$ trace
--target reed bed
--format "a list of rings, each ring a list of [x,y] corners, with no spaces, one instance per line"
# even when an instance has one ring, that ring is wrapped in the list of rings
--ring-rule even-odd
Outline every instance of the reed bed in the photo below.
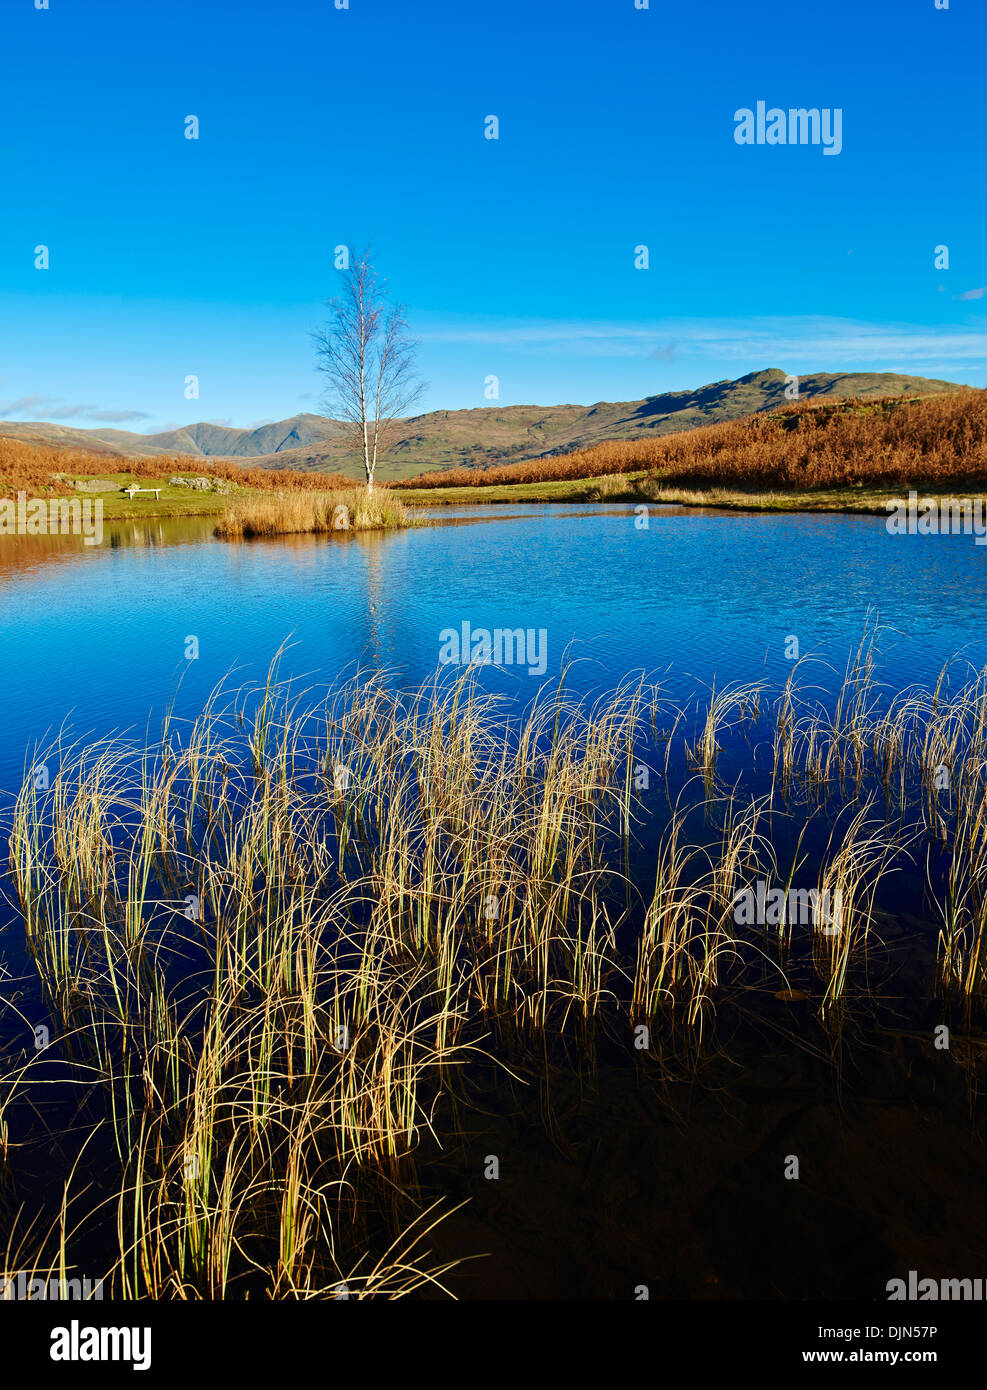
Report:
[[[412,514],[386,490],[350,488],[324,492],[280,493],[272,498],[237,497],[227,506],[215,528],[215,535],[225,539],[237,539],[352,530],[359,531],[402,528],[412,525]]]
[[[725,689],[689,717],[670,710],[659,691],[638,681],[592,701],[568,699],[560,682],[521,716],[480,689],[471,672],[400,694],[383,675],[353,679],[314,704],[273,670],[263,691],[215,694],[191,728],[170,719],[155,742],[52,743],[37,756],[57,771],[45,791],[28,771],[9,823],[9,867],[27,955],[52,1040],[0,1074],[0,1172],[12,1211],[6,1268],[64,1275],[100,1251],[99,1271],[116,1297],[392,1298],[446,1290],[450,1267],[432,1255],[430,1237],[445,1211],[417,1197],[416,1157],[454,1130],[472,1095],[568,1038],[588,1046],[597,1034],[631,1053],[636,1029],[702,1039],[721,1000],[757,970],[781,981],[797,952],[812,963],[821,1018],[837,1018],[873,934],[878,884],[923,837],[948,859],[944,893],[930,867],[930,893],[939,905],[942,986],[971,1001],[985,994],[987,911],[987,676],[879,702],[871,633],[849,664],[835,701],[820,709],[794,679],[772,705],[760,685]],[[737,895],[758,878],[790,885],[803,867],[841,906],[836,930],[738,926]],[[775,768],[760,796],[724,784],[733,725],[750,734],[766,722]],[[71,1123],[57,1110],[57,1180],[51,1190],[32,1189],[39,1119],[69,1092]],[[806,823],[835,794],[844,806],[813,856],[803,846]],[[774,832],[784,818],[802,825],[791,869],[780,870]],[[919,823],[906,833],[887,807],[909,798]],[[29,1026],[7,980],[3,1000]]]

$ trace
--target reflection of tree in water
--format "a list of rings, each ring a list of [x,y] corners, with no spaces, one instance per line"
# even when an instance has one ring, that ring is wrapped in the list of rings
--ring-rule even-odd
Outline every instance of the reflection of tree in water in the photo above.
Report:
[[[367,615],[368,637],[365,659],[372,668],[378,670],[384,666],[383,643],[383,587],[381,554],[380,547],[384,537],[374,532],[366,532],[359,540],[364,547],[366,559]]]
[[[132,548],[148,546],[157,546],[165,544],[167,539],[161,522],[149,522],[134,522],[126,529],[111,528],[108,536],[110,548]]]

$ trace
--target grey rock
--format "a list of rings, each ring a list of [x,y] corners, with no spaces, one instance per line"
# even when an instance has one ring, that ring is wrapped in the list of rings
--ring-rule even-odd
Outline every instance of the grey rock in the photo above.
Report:
[[[76,490],[89,493],[115,492],[118,488],[116,481],[96,478],[88,478],[86,479],[76,479],[73,484]]]
[[[213,487],[213,479],[201,476],[189,478],[174,474],[169,480],[169,485],[188,488],[200,491],[210,491]]]

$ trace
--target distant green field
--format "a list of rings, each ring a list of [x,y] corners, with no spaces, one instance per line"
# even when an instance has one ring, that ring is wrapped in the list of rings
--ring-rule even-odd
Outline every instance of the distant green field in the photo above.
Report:
[[[103,515],[106,520],[133,519],[147,517],[202,516],[219,514],[232,496],[248,492],[253,496],[261,497],[265,494],[255,489],[246,489],[235,486],[226,495],[210,492],[201,492],[168,484],[167,477],[178,476],[172,467],[163,478],[134,477],[132,473],[103,470],[90,474],[79,473],[70,475],[73,479],[98,478],[114,484],[114,489],[97,493],[81,492],[73,494],[79,497],[100,498],[103,504]],[[160,497],[157,501],[152,493],[140,493],[132,499],[121,489],[132,483],[142,488],[160,488]]]
[[[90,474],[76,473],[68,475],[71,479],[100,479],[114,484],[112,489],[99,492],[73,492],[73,496],[102,500],[104,520],[129,520],[145,518],[169,518],[187,516],[219,516],[234,498],[248,498],[252,501],[261,502],[278,496],[278,488],[264,489],[231,484],[225,493],[208,492],[168,485],[167,478],[176,474],[173,468],[162,477],[135,477],[131,473],[105,470]],[[152,491],[142,491],[132,499],[121,489],[132,483],[146,490],[159,489],[159,498],[155,498]],[[406,500],[403,494],[396,494],[401,502]]]

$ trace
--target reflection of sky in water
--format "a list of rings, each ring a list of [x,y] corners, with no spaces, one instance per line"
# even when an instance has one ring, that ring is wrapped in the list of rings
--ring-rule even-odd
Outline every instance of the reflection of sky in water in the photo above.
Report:
[[[212,541],[209,522],[184,522],[151,527],[156,544],[133,544],[133,527],[120,527],[119,544],[84,550],[78,542],[28,546],[11,540],[0,554],[0,639],[3,656],[3,723],[0,784],[9,789],[19,778],[28,744],[69,717],[75,733],[142,730],[152,709],[156,722],[183,671],[178,711],[193,714],[222,675],[236,666],[238,682],[262,679],[271,655],[290,633],[295,644],[281,670],[307,676],[315,696],[334,675],[364,665],[392,667],[403,684],[414,685],[434,672],[443,628],[545,628],[550,680],[570,652],[569,689],[612,686],[629,672],[648,671],[682,702],[702,683],[786,679],[785,638],[796,634],[803,654],[817,651],[842,669],[872,607],[883,622],[881,677],[895,686],[931,682],[945,658],[961,650],[973,662],[987,663],[983,626],[987,554],[968,537],[890,537],[881,518],[717,513],[652,515],[647,531],[637,528],[630,508],[489,508],[488,519],[394,534],[235,544]],[[529,699],[541,681],[517,669],[482,672],[483,685]],[[184,662],[185,641],[191,633],[199,639],[199,661]],[[476,511],[437,514],[450,522]],[[832,681],[821,664],[811,678]]]

